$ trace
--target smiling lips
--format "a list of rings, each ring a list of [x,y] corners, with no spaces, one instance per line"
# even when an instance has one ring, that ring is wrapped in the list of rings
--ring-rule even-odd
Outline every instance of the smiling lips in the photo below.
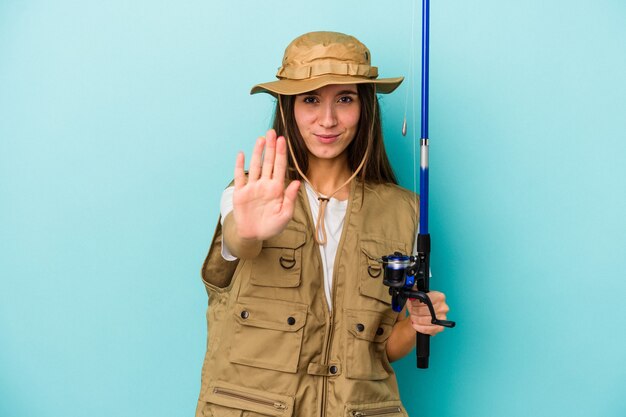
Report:
[[[340,135],[341,134],[335,134],[331,135],[327,134],[315,134],[315,135],[321,143],[328,144],[332,143],[336,141]]]

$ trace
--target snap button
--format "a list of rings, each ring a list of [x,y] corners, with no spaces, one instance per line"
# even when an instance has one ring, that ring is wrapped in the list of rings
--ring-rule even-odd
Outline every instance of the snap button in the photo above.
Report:
[[[290,317],[287,319],[287,323],[290,325],[294,325],[296,322],[296,321],[294,317]]]
[[[356,329],[359,333],[360,332],[364,331],[365,327],[363,324],[360,323],[356,325]]]
[[[381,335],[384,333],[384,329],[381,327],[380,326],[377,330],[376,334],[380,336]]]
[[[249,312],[245,310],[243,311],[242,311],[240,315],[243,319],[247,319],[249,316]]]
[[[330,366],[329,370],[330,374],[331,374],[335,375],[338,371],[338,370],[337,366],[333,365],[331,366]]]

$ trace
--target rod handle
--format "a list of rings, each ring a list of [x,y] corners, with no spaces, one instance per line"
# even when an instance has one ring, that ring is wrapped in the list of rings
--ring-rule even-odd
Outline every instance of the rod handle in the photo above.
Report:
[[[429,365],[430,345],[430,335],[424,334],[418,332],[416,335],[416,346],[417,364],[417,368],[422,369],[427,369]]]

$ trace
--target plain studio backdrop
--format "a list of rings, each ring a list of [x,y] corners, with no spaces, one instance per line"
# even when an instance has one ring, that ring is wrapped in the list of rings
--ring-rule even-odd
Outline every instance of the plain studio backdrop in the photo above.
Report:
[[[251,85],[273,79],[288,41],[309,30],[335,30],[355,35],[369,47],[383,77],[408,76],[396,93],[381,98],[386,146],[403,187],[414,188],[413,138],[419,122],[420,4],[416,8],[415,41],[411,41],[412,1],[152,1],[36,1],[0,0],[0,415],[10,417],[134,416],[166,417],[194,415],[206,338],[205,315],[207,297],[198,273],[217,222],[221,190],[230,182],[237,150],[250,154],[253,141],[270,126],[274,101],[270,96],[249,96]],[[623,0],[433,1],[431,5],[431,180],[432,288],[446,292],[457,327],[433,338],[430,370],[416,370],[413,355],[395,364],[402,396],[411,416],[546,416],[623,417],[626,413],[626,160],[626,4]],[[408,94],[409,134],[400,134]]]

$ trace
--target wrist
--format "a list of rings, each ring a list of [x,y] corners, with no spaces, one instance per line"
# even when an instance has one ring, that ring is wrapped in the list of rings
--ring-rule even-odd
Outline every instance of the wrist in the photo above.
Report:
[[[260,253],[262,246],[262,240],[259,239],[242,236],[238,229],[233,217],[230,215],[226,217],[224,224],[224,243],[232,254],[238,258],[243,259],[254,258]]]

